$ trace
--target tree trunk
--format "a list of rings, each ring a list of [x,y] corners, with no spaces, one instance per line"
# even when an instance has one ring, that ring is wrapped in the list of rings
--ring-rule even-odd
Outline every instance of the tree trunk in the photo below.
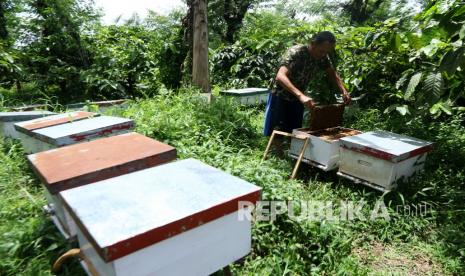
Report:
[[[193,0],[194,13],[193,46],[193,61],[192,78],[193,84],[198,86],[206,93],[210,93],[209,77],[208,60],[208,39],[207,16],[207,7],[206,0]]]
[[[182,20],[182,25],[184,32],[183,43],[187,51],[183,64],[181,66],[182,77],[183,81],[191,81],[192,70],[193,48],[193,17],[194,19],[193,10],[193,0],[187,0],[186,2],[188,9],[186,15]]]
[[[5,40],[8,38],[7,22],[6,20],[5,11],[5,5],[4,1],[0,1],[0,39]]]
[[[16,89],[19,94],[22,90],[22,86],[20,80],[17,79],[15,82],[16,86]]]

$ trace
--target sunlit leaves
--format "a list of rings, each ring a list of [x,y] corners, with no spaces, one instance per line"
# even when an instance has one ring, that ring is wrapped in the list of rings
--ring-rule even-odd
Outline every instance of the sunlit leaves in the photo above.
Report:
[[[411,78],[408,84],[404,95],[404,99],[407,100],[411,100],[416,88],[420,82],[422,76],[422,72],[417,72],[419,73],[415,73]]]

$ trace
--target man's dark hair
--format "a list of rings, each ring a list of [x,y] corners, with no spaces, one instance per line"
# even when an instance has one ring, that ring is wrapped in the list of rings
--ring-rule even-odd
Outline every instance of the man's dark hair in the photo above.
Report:
[[[328,31],[323,31],[318,33],[313,36],[311,41],[317,44],[321,44],[325,42],[334,43],[336,43],[336,39],[333,33],[332,33]]]

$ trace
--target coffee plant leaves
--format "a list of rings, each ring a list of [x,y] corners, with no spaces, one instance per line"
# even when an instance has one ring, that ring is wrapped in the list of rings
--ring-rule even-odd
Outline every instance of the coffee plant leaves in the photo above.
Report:
[[[408,101],[409,99],[410,101],[416,88],[420,82],[421,79],[423,74],[422,72],[416,72],[411,78],[408,84],[404,95],[404,99]]]

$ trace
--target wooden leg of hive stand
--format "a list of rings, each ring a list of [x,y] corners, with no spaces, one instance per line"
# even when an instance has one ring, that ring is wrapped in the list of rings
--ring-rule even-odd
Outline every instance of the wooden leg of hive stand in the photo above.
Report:
[[[267,155],[271,146],[273,141],[276,134],[276,131],[273,131],[266,148],[263,156],[262,160],[266,160]]]
[[[301,162],[302,161],[305,150],[307,147],[309,141],[308,137],[305,141],[303,146],[296,163],[291,176],[290,179],[294,179],[296,175]]]

